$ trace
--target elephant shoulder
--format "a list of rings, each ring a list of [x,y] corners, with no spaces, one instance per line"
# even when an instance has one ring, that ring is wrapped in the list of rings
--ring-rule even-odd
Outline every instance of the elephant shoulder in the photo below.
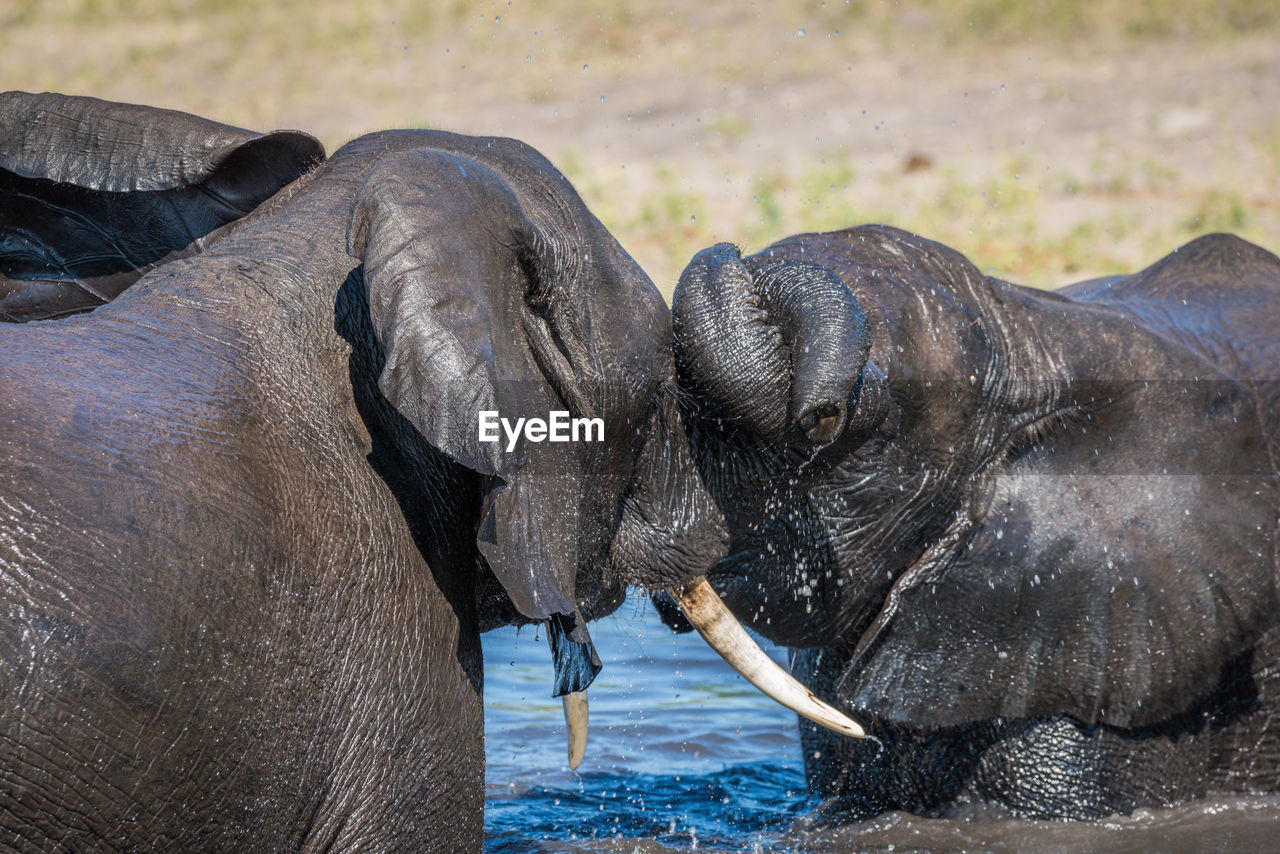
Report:
[[[1155,726],[1188,713],[1276,626],[1276,480],[1267,451],[1248,425],[1253,404],[1240,382],[1192,375],[1199,361],[1188,356],[1178,364],[1180,379],[1123,383],[1087,408],[1051,420],[984,473],[973,507],[942,547],[898,580],[848,670],[840,690],[843,700],[887,720],[924,727],[957,726],[988,719],[1069,716],[1080,722],[1130,728]]]
[[[1086,725],[1105,724],[1126,729],[1153,727],[1184,716],[1206,699],[1276,625],[1275,543],[1265,506],[1240,490],[1190,483],[1189,478],[1138,474],[1115,476],[1013,475],[996,484],[989,515],[967,531],[957,547],[916,578],[901,578],[845,674],[838,695],[853,708],[908,726],[935,729],[989,720],[1068,716]]]

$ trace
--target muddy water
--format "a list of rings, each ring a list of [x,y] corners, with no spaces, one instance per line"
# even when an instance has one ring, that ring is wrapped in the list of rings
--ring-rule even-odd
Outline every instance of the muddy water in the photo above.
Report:
[[[1095,824],[1024,821],[953,821],[892,814],[865,823],[834,826],[813,819],[816,802],[805,790],[794,716],[752,691],[693,635],[674,636],[637,595],[616,614],[590,627],[605,668],[591,689],[591,722],[587,756],[577,773],[567,769],[564,726],[559,701],[550,697],[550,655],[544,635],[531,629],[495,631],[485,636],[486,676],[487,780],[486,850],[494,854],[533,852],[664,852],[693,850],[720,852],[1087,852],[1280,852],[1280,797],[1216,799],[1167,810],[1144,811]],[[776,661],[785,661],[784,652],[766,645]]]

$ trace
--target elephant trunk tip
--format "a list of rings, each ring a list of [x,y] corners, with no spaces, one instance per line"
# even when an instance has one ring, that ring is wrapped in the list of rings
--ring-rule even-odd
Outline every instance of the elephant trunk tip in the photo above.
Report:
[[[794,422],[814,446],[824,446],[829,444],[842,434],[845,423],[845,406],[841,403],[823,401],[805,406],[792,416]]]
[[[767,441],[800,447],[825,447],[838,440],[856,416],[857,388],[871,348],[868,321],[852,292],[835,271],[812,261],[763,254],[743,259],[734,245],[723,242],[698,253],[682,274],[672,300],[677,364],[696,392],[715,404],[727,419],[745,425],[752,434]]]

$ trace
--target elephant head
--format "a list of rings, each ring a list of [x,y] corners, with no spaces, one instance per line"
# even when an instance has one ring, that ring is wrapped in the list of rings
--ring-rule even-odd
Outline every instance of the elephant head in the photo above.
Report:
[[[669,319],[655,289],[551,165],[529,147],[507,140],[476,142],[462,136],[385,134],[360,151],[335,154],[335,168],[381,146],[374,166],[362,175],[348,234],[348,252],[362,263],[372,329],[384,355],[377,387],[428,443],[484,481],[477,541],[484,562],[505,595],[485,618],[488,623],[546,621],[557,658],[556,694],[583,691],[600,667],[586,633],[586,620],[615,608],[629,583],[663,587],[688,577],[713,560],[721,546],[719,519],[692,464],[675,402]],[[548,435],[516,437],[481,424],[548,422],[554,412],[602,423],[599,434],[561,442]]]
[[[921,733],[994,720],[1064,716],[1084,726],[1149,727],[1199,708],[1276,624],[1277,387],[1280,260],[1242,241],[1218,236],[1189,245],[1147,271],[1066,295],[1037,292],[983,276],[958,252],[894,229],[874,226],[788,238],[747,259],[726,244],[699,253],[680,277],[673,304],[680,383],[691,392],[690,440],[705,480],[725,516],[731,548],[707,576],[737,614],[775,642],[818,651],[835,668],[824,691],[853,713]]]
[[[240,218],[323,159],[325,151],[313,137],[297,131],[277,131],[263,135],[178,112],[63,95],[9,92],[0,94],[0,320],[29,321],[87,311],[110,300],[156,265],[199,250],[221,226]]]
[[[486,620],[498,622],[546,621],[556,664],[555,693],[566,697],[566,716],[585,703],[580,695],[601,667],[587,634],[586,621],[617,606],[627,585],[676,589],[709,638],[772,697],[847,732],[857,727],[816,701],[763,657],[697,575],[723,553],[723,525],[690,455],[678,401],[668,313],[655,288],[548,162],[526,146],[509,140],[476,141],[448,134],[378,136],[378,162],[363,178],[349,232],[349,253],[362,261],[372,327],[386,357],[377,382],[382,394],[429,443],[484,480],[478,547],[502,594]],[[484,412],[511,425],[546,418],[558,410],[568,419],[599,419],[604,442],[558,442],[508,436],[487,443],[478,428]]]

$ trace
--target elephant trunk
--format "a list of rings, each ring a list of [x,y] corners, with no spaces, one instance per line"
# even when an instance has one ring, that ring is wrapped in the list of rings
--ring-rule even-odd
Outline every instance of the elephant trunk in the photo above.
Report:
[[[840,436],[858,399],[859,381],[870,351],[870,336],[865,315],[841,278],[819,264],[767,257],[741,258],[736,246],[721,243],[697,254],[682,274],[672,300],[677,359],[682,373],[697,393],[713,403],[724,417],[742,424],[760,438],[778,443],[824,446]]]

